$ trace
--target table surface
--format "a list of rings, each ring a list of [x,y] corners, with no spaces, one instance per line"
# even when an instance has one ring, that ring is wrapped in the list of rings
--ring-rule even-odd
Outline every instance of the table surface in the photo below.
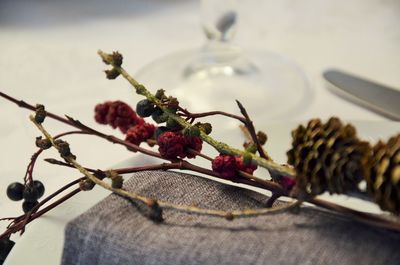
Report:
[[[133,103],[136,99],[124,80],[109,81],[104,78],[104,67],[96,53],[98,48],[106,51],[119,50],[124,54],[126,69],[132,73],[155,59],[173,52],[201,46],[205,40],[200,25],[198,1],[182,0],[156,0],[114,1],[94,0],[48,1],[42,0],[18,1],[6,0],[0,2],[0,90],[28,102],[45,104],[49,110],[79,118],[90,126],[97,126],[93,120],[93,108],[95,104],[108,100],[122,99]],[[312,102],[296,115],[284,119],[298,121],[316,117],[326,118],[334,115],[349,120],[384,121],[382,117],[337,97],[327,90],[321,75],[323,70],[330,67],[336,67],[396,88],[400,88],[400,2],[395,0],[325,0],[295,1],[248,0],[241,8],[244,14],[241,18],[235,42],[247,49],[263,49],[283,54],[297,62],[304,70],[310,81],[314,94]],[[0,207],[2,216],[14,216],[21,213],[20,202],[10,202],[6,197],[5,190],[9,183],[22,180],[26,166],[35,149],[34,138],[39,134],[27,120],[28,112],[0,99],[0,145],[2,152],[0,163]],[[69,138],[74,152],[89,167],[106,167],[133,156],[128,151],[93,137],[80,136]],[[69,169],[64,169],[38,162],[35,176],[44,182],[49,193],[79,174]],[[69,128],[52,121],[45,124],[52,133],[64,131]],[[119,134],[106,127],[98,127],[105,133]],[[57,157],[52,150],[42,157]],[[91,152],[94,145],[103,152]],[[1,222],[0,229],[4,229],[6,224]],[[260,127],[268,125],[268,118]]]

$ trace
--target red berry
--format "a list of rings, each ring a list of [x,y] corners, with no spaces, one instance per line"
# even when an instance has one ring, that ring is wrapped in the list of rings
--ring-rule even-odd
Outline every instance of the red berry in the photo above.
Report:
[[[213,161],[212,162],[212,170],[220,174],[222,178],[229,179],[233,179],[237,174],[237,165],[235,157],[231,155],[220,154],[219,156],[215,157]]]
[[[249,174],[253,174],[253,172],[257,169],[257,165],[250,164],[246,165],[244,164],[243,159],[242,157],[235,157],[236,162],[238,170],[243,171]]]
[[[106,116],[107,116],[109,109],[109,108],[112,103],[111,101],[108,101],[102,104],[97,104],[95,108],[95,118],[96,122],[100,123],[101,124],[107,124]]]
[[[189,148],[199,152],[202,150],[202,146],[203,142],[201,138],[196,136],[186,136],[185,138],[186,144],[186,148]],[[187,152],[187,157],[190,158],[194,158],[196,155],[188,153]]]
[[[140,143],[144,142],[149,139],[153,137],[155,130],[155,126],[151,124],[147,123],[141,123],[143,124],[138,124],[129,128],[128,132],[127,130],[126,140],[136,145],[140,145]]]
[[[157,142],[159,146],[159,151],[162,157],[173,159],[178,157],[182,158],[186,157],[185,150],[185,146],[186,142],[184,137],[181,133],[177,132],[168,131],[168,132],[163,133],[157,138]]]
[[[110,106],[106,119],[108,124],[115,128],[113,129],[118,128],[124,133],[132,126],[136,124],[137,116],[131,107],[124,103],[120,101],[114,101]]]
[[[137,124],[144,123],[144,120],[136,115],[135,111],[128,105],[121,101],[108,101],[102,104],[98,104],[95,108],[95,119],[98,123],[103,124],[107,124],[111,125],[114,129],[119,128],[124,134],[131,127]]]

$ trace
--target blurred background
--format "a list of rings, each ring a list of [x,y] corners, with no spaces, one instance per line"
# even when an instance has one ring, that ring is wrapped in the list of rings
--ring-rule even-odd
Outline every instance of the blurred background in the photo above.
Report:
[[[205,42],[200,19],[200,0],[118,0],[114,1],[92,0],[81,1],[75,0],[66,1],[56,0],[51,1],[39,0],[20,1],[2,0],[0,4],[0,86],[2,90],[37,101],[41,92],[58,99],[57,105],[63,104],[62,99],[73,97],[75,101],[92,99],[96,102],[103,98],[124,98],[130,91],[120,89],[122,80],[111,82],[106,81],[100,72],[104,67],[97,58],[96,51],[101,48],[106,51],[119,50],[126,56],[125,65],[132,74],[150,62],[172,52],[199,47]],[[320,72],[329,67],[337,67],[394,87],[400,87],[400,2],[396,0],[311,0],[307,1],[293,0],[251,0],[238,2],[241,14],[236,37],[234,41],[244,48],[274,51],[284,55],[298,63],[306,73],[315,92],[312,103],[291,118],[304,119],[314,116],[328,117],[334,114],[352,119],[382,119],[380,117],[363,109],[331,96],[324,86]],[[335,108],[329,107],[330,100],[335,100]]]

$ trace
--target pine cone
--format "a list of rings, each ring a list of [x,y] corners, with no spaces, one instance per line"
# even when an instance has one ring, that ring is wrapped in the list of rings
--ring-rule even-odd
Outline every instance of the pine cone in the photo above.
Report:
[[[389,139],[388,143],[378,142],[373,149],[373,161],[371,173],[367,179],[367,188],[370,193],[378,205],[384,210],[392,212],[396,214],[400,214],[400,134]]]
[[[345,193],[352,190],[356,190],[360,181],[369,174],[371,151],[370,145],[366,142],[362,142],[357,138],[355,128],[349,124],[344,126],[338,118],[331,118],[328,122],[323,125],[319,119],[310,120],[306,128],[301,125],[295,130],[292,133],[293,140],[292,145],[292,149],[287,152],[288,158],[288,163],[294,166],[296,173],[297,184],[300,189],[311,195],[317,195],[327,191],[331,193]]]

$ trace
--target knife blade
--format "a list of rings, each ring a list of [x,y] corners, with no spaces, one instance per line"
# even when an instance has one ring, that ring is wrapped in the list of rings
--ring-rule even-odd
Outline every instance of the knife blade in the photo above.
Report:
[[[364,79],[335,69],[331,69],[324,72],[323,76],[333,87],[333,92],[342,97],[369,109],[377,113],[393,120],[400,121],[400,91],[393,88]]]

